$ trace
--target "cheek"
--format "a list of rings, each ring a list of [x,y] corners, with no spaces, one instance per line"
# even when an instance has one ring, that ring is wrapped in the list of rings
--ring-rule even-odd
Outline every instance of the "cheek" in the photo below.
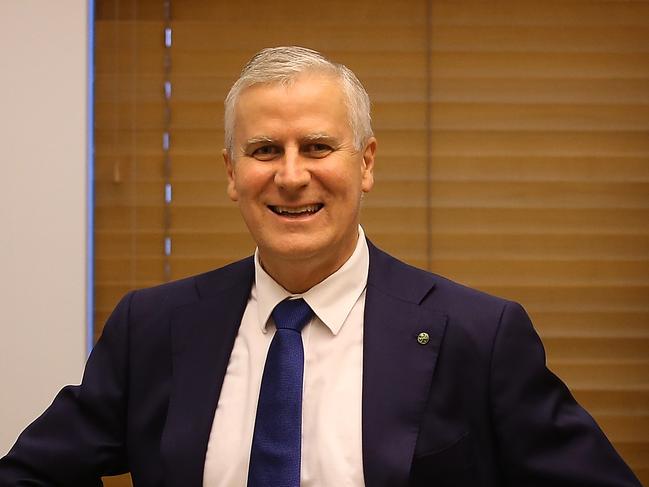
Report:
[[[337,197],[345,200],[348,204],[355,201],[360,198],[361,190],[361,179],[358,173],[347,172],[342,178],[339,173],[332,182],[333,191]]]
[[[313,173],[318,181],[332,193],[338,195],[350,195],[360,192],[361,182],[362,176],[361,171],[351,169],[357,167],[357,162],[353,161],[346,161],[335,165],[327,169],[321,168]]]
[[[241,199],[247,198],[248,199],[252,198],[261,191],[263,184],[263,180],[260,174],[257,173],[246,168],[242,168],[242,170],[238,171],[234,180],[234,185],[237,193]]]

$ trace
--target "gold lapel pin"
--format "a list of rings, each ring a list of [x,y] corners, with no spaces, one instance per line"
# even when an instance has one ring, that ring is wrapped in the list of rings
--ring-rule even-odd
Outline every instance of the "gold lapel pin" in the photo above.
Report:
[[[420,345],[426,345],[429,341],[430,338],[428,333],[424,332],[418,333],[417,340]]]

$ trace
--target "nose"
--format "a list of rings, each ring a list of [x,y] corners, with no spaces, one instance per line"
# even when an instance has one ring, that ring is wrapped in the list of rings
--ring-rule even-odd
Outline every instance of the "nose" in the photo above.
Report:
[[[281,159],[278,160],[278,167],[275,173],[274,182],[281,188],[292,191],[302,188],[308,185],[311,179],[311,175],[305,163],[306,162],[297,149],[286,150],[286,151]]]

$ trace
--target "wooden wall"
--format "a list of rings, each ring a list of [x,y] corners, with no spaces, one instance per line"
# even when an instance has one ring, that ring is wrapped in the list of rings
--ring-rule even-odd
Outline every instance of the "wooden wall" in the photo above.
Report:
[[[162,136],[164,125],[164,18],[161,0],[103,0],[97,2],[96,41],[96,311],[97,331],[118,299],[126,290],[162,282],[167,261],[173,279],[206,270],[252,253],[254,246],[235,208],[226,197],[222,161],[222,100],[246,60],[261,47],[291,44],[310,46],[351,67],[365,84],[373,101],[373,122],[379,142],[375,189],[364,200],[363,225],[375,243],[406,261],[497,295],[520,301],[530,313],[546,345],[550,367],[566,381],[579,401],[591,412],[644,483],[649,483],[649,3],[641,1],[482,2],[297,0],[230,2],[172,1],[170,157],[173,200],[165,210]],[[164,220],[171,224],[172,254],[166,259],[163,250]]]

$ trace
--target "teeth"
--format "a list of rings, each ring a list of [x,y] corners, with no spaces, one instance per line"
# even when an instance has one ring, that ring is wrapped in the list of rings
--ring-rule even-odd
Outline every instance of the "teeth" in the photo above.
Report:
[[[305,213],[315,213],[323,206],[319,204],[313,205],[307,205],[299,207],[272,206],[269,207],[276,213],[281,214],[289,214],[291,215]]]

